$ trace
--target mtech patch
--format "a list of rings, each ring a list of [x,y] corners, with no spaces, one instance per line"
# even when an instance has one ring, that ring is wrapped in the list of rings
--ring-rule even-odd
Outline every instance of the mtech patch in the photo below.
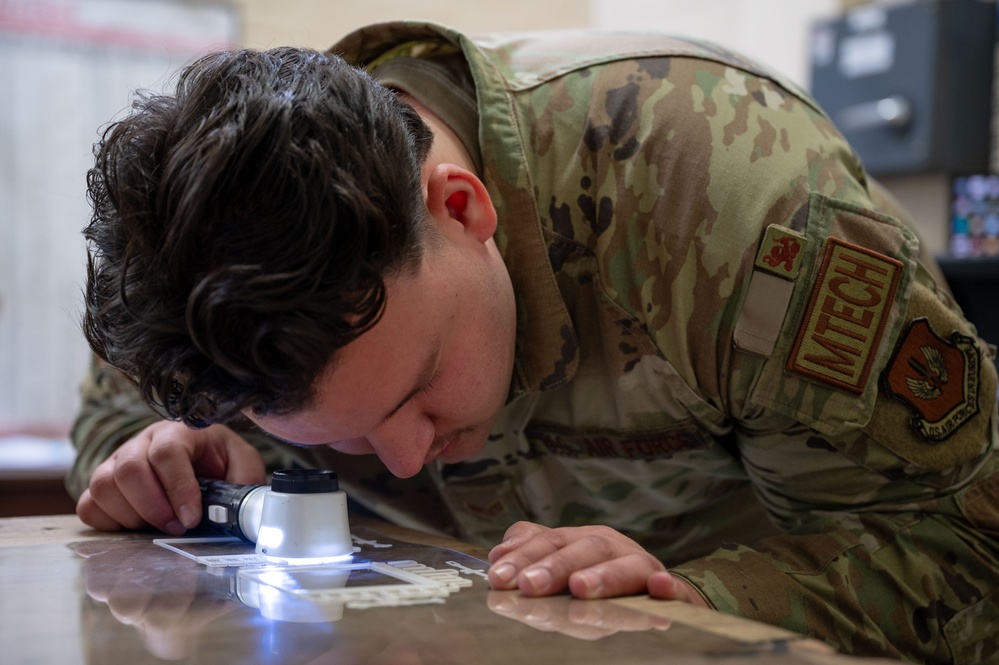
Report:
[[[854,394],[860,394],[864,391],[904,265],[898,260],[830,236],[826,242],[823,259],[814,283],[811,296],[793,348],[786,365],[787,369]]]

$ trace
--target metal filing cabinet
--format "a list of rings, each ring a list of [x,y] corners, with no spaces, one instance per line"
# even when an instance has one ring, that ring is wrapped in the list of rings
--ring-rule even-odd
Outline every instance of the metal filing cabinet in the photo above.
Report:
[[[835,19],[813,24],[811,54],[812,92],[861,157],[868,171],[874,174],[897,174],[934,171],[953,173],[982,173],[988,171],[992,85],[996,16],[995,3],[976,0],[927,0],[898,5],[870,5],[856,8]]]

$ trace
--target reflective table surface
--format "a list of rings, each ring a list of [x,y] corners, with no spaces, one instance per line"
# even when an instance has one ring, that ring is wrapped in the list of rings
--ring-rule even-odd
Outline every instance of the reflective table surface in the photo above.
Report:
[[[797,663],[841,665],[875,662],[838,656],[823,644],[774,628],[684,605],[639,597],[602,601],[582,601],[563,596],[541,599],[490,590],[480,549],[459,546],[463,551],[442,547],[439,539],[385,525],[351,523],[356,549],[351,561],[297,569],[255,563],[220,566],[213,545],[194,544],[187,557],[154,542],[152,534],[98,534],[85,528],[74,516],[0,519],[0,662],[15,664],[277,663],[354,665],[608,663]],[[224,558],[252,553],[252,546],[233,545],[240,553],[220,555]]]

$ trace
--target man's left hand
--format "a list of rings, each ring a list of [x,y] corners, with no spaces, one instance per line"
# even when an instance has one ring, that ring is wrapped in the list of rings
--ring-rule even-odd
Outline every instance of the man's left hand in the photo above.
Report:
[[[678,600],[704,607],[710,607],[696,590],[685,581],[668,573],[665,566],[636,542],[617,531],[605,526],[597,526],[550,528],[527,522],[519,522],[508,528],[503,541],[489,553],[490,568],[489,579],[494,589],[506,590],[515,589],[528,596],[542,596],[556,594],[568,589],[575,597],[584,599],[603,598],[648,592],[653,597],[669,600]]]

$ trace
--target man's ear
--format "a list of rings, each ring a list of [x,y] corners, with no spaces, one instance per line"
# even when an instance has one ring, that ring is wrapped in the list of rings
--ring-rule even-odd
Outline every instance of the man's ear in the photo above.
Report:
[[[471,234],[480,242],[484,242],[493,236],[497,223],[496,214],[487,190],[481,180],[473,173],[455,164],[441,163],[434,167],[430,172],[427,183],[426,203],[431,214],[439,224],[458,222],[464,227],[465,233]]]

